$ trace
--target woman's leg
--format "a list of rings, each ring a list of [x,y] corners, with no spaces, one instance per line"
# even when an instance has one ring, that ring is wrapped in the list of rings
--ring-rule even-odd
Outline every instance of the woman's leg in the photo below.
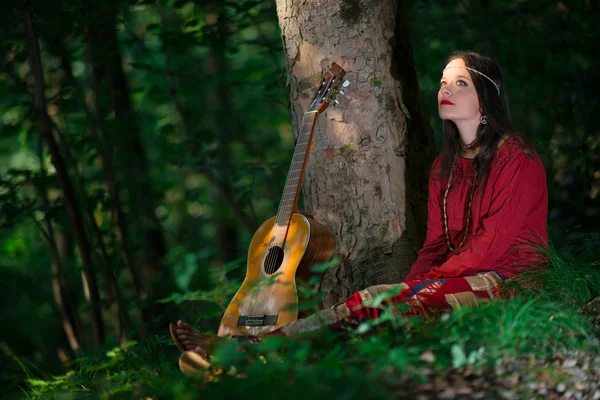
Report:
[[[339,303],[328,309],[320,311],[306,318],[297,320],[274,331],[275,334],[293,335],[302,332],[313,331],[328,326],[339,328],[345,325],[358,326],[363,320],[377,318],[382,314],[382,307],[373,306],[372,302],[380,295],[387,292],[391,295],[381,304],[386,305],[403,303],[411,307],[400,315],[425,315],[434,313],[444,309],[454,309],[467,305],[476,306],[484,299],[499,297],[499,285],[503,279],[500,275],[494,272],[484,272],[473,276],[419,281],[409,281],[398,284],[373,286],[355,293],[344,302]]]
[[[387,305],[403,303],[411,307],[400,315],[429,315],[444,309],[455,309],[465,305],[476,306],[483,300],[499,297],[499,286],[503,279],[500,275],[494,272],[484,272],[473,276],[441,279],[433,280],[409,281],[398,284],[382,285],[373,286],[355,293],[345,301],[337,304],[328,309],[319,311],[306,318],[297,320],[273,331],[268,335],[292,335],[302,332],[307,332],[330,326],[334,328],[339,328],[345,325],[357,326],[366,319],[377,319],[384,310],[369,303],[385,292],[395,293],[381,304]],[[207,356],[207,348],[215,337],[201,334],[192,328],[189,324],[180,321],[172,327],[171,333],[175,342],[182,351],[192,352],[202,356]],[[256,341],[260,339],[252,337],[239,337],[238,340],[245,340]]]

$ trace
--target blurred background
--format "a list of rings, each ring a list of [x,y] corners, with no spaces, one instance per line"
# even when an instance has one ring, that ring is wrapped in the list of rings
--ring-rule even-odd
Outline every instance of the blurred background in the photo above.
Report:
[[[13,356],[29,361],[27,368],[59,372],[76,350],[113,345],[161,331],[181,313],[182,293],[195,291],[197,299],[208,293],[216,298],[245,274],[243,262],[251,237],[260,224],[276,213],[294,146],[282,45],[274,2],[261,0],[235,1],[49,1],[34,0],[24,6],[35,13],[27,14],[21,6],[4,7],[0,19],[0,296],[3,305],[0,311],[0,382],[8,383],[24,372]],[[517,128],[534,141],[547,169],[550,200],[549,229],[552,242],[558,248],[574,254],[582,250],[578,244],[600,246],[600,132],[593,116],[599,112],[598,35],[599,2],[590,0],[565,1],[539,0],[507,1],[476,0],[450,1],[406,0],[404,5],[417,74],[439,151],[441,142],[441,122],[438,117],[436,95],[445,59],[453,50],[473,50],[494,58],[503,66],[505,99]]]

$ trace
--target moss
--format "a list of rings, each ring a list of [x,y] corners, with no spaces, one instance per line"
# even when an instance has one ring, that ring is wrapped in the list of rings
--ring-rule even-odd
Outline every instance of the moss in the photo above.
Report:
[[[385,111],[390,113],[395,112],[396,108],[395,102],[392,96],[388,96],[385,103],[384,108]]]
[[[389,231],[390,220],[387,220],[380,228],[379,234],[380,232],[380,238],[384,239],[383,238],[388,235]]]
[[[357,150],[358,149],[355,149],[349,145],[344,145],[338,149],[340,155],[346,159],[346,160],[349,164],[353,164],[355,160],[354,159],[354,155],[356,154]]]
[[[370,80],[374,87],[381,87],[382,83],[380,79],[375,76],[372,76]]]

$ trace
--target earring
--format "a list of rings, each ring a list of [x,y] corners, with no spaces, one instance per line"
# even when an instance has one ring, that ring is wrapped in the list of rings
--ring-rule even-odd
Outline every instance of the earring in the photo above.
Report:
[[[480,118],[480,122],[482,125],[486,125],[488,123],[487,118],[485,115],[482,115]]]

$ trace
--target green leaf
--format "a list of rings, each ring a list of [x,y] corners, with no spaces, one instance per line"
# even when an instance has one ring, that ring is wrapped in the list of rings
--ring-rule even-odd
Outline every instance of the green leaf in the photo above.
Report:
[[[581,232],[573,232],[567,236],[569,240],[571,240],[573,241],[582,239],[586,237],[586,234]]]
[[[467,364],[467,358],[464,351],[462,346],[458,344],[454,343],[451,348],[451,352],[452,364],[453,368],[459,368]]]
[[[241,361],[246,357],[246,353],[238,350],[239,344],[234,340],[225,342],[216,348],[214,354],[211,358],[211,362],[218,366],[222,368],[226,368],[232,366],[237,363]]]
[[[339,264],[339,260],[337,258],[325,263],[317,264],[311,267],[310,270],[316,273],[320,273],[324,272],[329,268],[331,267]]]

